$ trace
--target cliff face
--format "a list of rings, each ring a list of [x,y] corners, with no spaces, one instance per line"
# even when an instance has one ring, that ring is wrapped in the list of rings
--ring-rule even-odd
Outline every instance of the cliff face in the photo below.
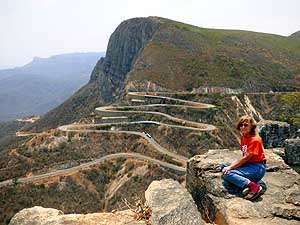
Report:
[[[300,165],[300,139],[298,138],[294,138],[296,139],[289,139],[285,140],[285,144],[284,142],[285,148],[285,161],[290,165]]]
[[[155,32],[159,27],[159,23],[149,18],[136,18],[129,20],[125,21],[120,24],[111,36],[109,42],[107,50],[107,54],[100,67],[97,75],[91,77],[91,81],[97,80],[99,87],[100,94],[105,102],[110,102],[114,101],[116,95],[122,90],[127,73],[131,70],[135,60],[148,42],[152,37]]]
[[[265,149],[266,148],[270,148],[283,147],[284,145],[284,140],[290,137],[290,126],[289,124],[285,122],[276,121],[261,120],[258,124],[260,136],[262,137]]]

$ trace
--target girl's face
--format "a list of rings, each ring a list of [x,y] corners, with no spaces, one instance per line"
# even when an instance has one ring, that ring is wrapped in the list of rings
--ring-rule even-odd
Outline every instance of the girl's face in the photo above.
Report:
[[[245,122],[240,125],[240,130],[243,136],[244,135],[248,135],[250,132],[251,128],[249,123]]]

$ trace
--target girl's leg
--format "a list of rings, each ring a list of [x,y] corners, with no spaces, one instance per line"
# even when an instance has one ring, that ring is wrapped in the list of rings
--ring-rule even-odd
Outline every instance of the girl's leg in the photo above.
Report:
[[[237,186],[242,189],[243,188],[249,183],[249,179],[245,177],[245,174],[236,168],[236,169],[231,170],[227,172],[228,173],[222,175],[222,178],[227,181]]]
[[[232,164],[229,162],[225,162],[220,165],[221,170],[221,172],[223,168]]]
[[[239,167],[229,171],[225,174],[222,175],[223,179],[227,181],[232,183],[241,188],[243,188],[251,181],[257,182],[264,176],[265,170],[265,166],[261,166],[260,164],[254,163],[246,163],[241,167]],[[229,165],[227,164],[223,164],[227,166]],[[223,165],[222,163],[221,167],[221,169]]]

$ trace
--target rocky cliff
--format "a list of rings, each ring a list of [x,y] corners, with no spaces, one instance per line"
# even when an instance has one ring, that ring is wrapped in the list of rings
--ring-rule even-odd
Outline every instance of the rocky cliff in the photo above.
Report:
[[[272,148],[266,151],[267,163],[267,172],[263,180],[267,185],[267,192],[254,202],[243,199],[240,191],[224,182],[221,178],[220,165],[223,162],[231,162],[241,156],[240,151],[218,150],[210,150],[207,154],[195,156],[188,161],[187,176],[187,186],[203,216],[209,221],[213,221],[217,224],[236,225],[234,224],[243,225],[259,224],[270,225],[295,225],[300,223],[300,210],[299,206],[300,202],[299,194],[300,188],[300,175],[284,163],[283,159],[272,152]]]
[[[283,147],[285,139],[286,139],[290,137],[290,126],[288,123],[279,121],[262,120],[258,122],[259,133],[261,137],[262,137],[265,149],[266,148],[270,148]]]
[[[105,102],[110,102],[114,101],[114,99],[123,88],[126,75],[132,68],[135,61],[138,57],[140,52],[142,52],[144,47],[148,44],[153,35],[159,27],[159,23],[158,23],[150,18],[135,18],[123,22],[119,25],[111,36],[109,42],[106,56],[102,62],[97,75],[93,74],[91,77],[91,81],[97,80],[99,87],[100,95]]]
[[[294,138],[296,139],[289,139],[285,140],[284,144],[285,148],[285,152],[284,157],[285,155],[285,161],[290,165],[300,165],[300,139],[298,138]]]
[[[223,182],[221,178],[221,174],[219,166],[221,162],[228,161],[232,161],[241,155],[239,151],[231,151],[224,149],[218,150],[210,150],[207,154],[195,156],[188,161],[187,176],[187,190],[176,181],[169,179],[158,181],[153,181],[149,186],[145,194],[147,203],[141,208],[111,213],[97,213],[81,215],[79,214],[65,214],[60,210],[37,207],[22,210],[11,219],[10,225],[33,224],[39,225],[46,224],[58,225],[67,224],[101,224],[105,225],[114,224],[129,224],[134,225],[141,224],[164,225],[203,225],[207,224],[228,225],[254,225],[258,224],[271,225],[298,225],[300,221],[300,200],[299,196],[300,186],[300,176],[288,166],[284,162],[279,156],[273,153],[272,149],[267,150],[266,154],[268,161],[266,174],[264,180],[267,186],[267,192],[258,199],[252,202],[248,200],[244,200],[239,190]],[[147,217],[139,216],[138,212],[145,212],[145,206],[150,213]],[[139,218],[143,218],[143,220],[136,220]]]
[[[38,206],[22,210],[11,219],[10,225],[20,225],[31,224],[40,225],[44,224],[59,225],[69,224],[72,225],[78,224],[119,225],[136,225],[140,224],[165,225],[203,225],[207,223],[202,219],[192,198],[185,188],[176,181],[169,179],[164,179],[164,180],[152,182],[145,193],[147,201],[147,205],[140,205],[134,210],[117,211],[113,213],[97,213],[81,215],[82,214],[65,214],[61,211],[55,209],[39,207]],[[144,216],[143,212],[148,208],[151,216],[150,219]]]

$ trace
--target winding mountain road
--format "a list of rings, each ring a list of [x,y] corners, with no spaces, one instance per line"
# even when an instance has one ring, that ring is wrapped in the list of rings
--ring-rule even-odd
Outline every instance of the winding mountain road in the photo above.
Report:
[[[123,115],[129,113],[156,114],[165,117],[174,122],[181,124],[181,125],[168,124],[155,121],[140,121],[126,122],[112,123],[90,124],[71,124],[58,127],[58,129],[64,132],[73,132],[96,133],[117,133],[121,134],[123,133],[141,136],[158,151],[169,156],[175,160],[185,164],[188,159],[185,157],[169,151],[157,143],[152,137],[148,137],[144,132],[115,130],[99,130],[94,128],[101,126],[110,126],[134,124],[148,124],[163,125],[183,129],[203,131],[210,131],[216,129],[215,126],[182,119],[163,113],[154,111],[132,110],[127,109],[136,109],[167,106],[169,107],[188,108],[209,108],[216,107],[213,105],[200,103],[162,96],[158,95],[159,92],[148,94],[150,93],[138,92],[129,92],[128,95],[143,97],[147,99],[158,99],[165,103],[163,104],[153,104],[134,106],[108,106],[95,108],[95,110],[101,113]],[[73,167],[39,175],[35,175],[30,177],[18,178],[17,183],[23,183],[36,181],[50,177],[61,176],[65,174],[83,169],[107,160],[122,157],[139,159],[152,162],[171,169],[181,172],[185,172],[186,168],[181,167],[139,154],[135,153],[128,153],[124,152],[124,153],[111,154],[89,162]],[[10,179],[2,182],[0,182],[0,187],[13,184],[14,180]],[[164,104],[168,101],[174,102],[178,104]]]

